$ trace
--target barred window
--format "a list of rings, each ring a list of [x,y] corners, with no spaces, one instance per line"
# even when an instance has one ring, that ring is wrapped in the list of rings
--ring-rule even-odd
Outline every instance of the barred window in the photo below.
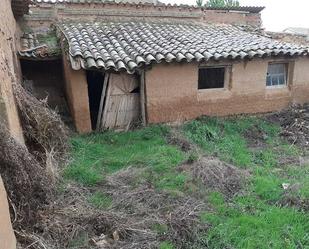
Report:
[[[287,84],[287,78],[288,64],[284,63],[273,63],[268,65],[268,68],[266,80],[266,86],[270,87],[271,86],[282,86]]]
[[[225,67],[210,67],[208,68],[199,68],[198,83],[198,89],[205,89],[220,88],[224,88],[225,76]]]

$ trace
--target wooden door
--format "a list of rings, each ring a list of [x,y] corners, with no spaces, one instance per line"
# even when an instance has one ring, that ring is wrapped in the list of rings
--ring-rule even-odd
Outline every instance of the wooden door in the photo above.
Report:
[[[136,90],[140,88],[139,87],[138,80],[133,75],[123,74],[111,74],[108,85],[106,95],[106,99],[102,119],[101,125],[102,129],[106,129],[125,130],[129,128],[132,124],[140,119],[140,93]]]

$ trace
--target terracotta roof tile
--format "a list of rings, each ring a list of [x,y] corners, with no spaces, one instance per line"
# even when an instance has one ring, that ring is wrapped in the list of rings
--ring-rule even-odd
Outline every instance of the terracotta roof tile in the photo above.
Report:
[[[72,66],[75,70],[82,68],[86,69],[95,68],[106,70],[110,70],[121,71],[126,70],[129,74],[134,72],[139,68],[151,64],[164,62],[189,62],[193,61],[204,62],[211,60],[238,59],[243,59],[257,57],[277,56],[281,55],[290,56],[301,56],[308,55],[308,48],[293,44],[284,43],[259,35],[248,32],[239,27],[227,25],[186,24],[127,22],[97,22],[95,23],[66,23],[58,25],[67,39],[69,46],[69,53]]]
[[[50,32],[40,33],[24,33],[22,37],[20,38],[21,44],[21,49],[19,52],[19,56],[21,57],[35,59],[42,59],[48,57],[56,57],[60,55],[60,48],[56,35],[53,31],[48,31]]]

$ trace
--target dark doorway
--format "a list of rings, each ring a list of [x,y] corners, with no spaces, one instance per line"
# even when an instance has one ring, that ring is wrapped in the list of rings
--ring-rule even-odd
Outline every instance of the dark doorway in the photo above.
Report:
[[[101,97],[104,81],[104,73],[95,71],[87,71],[88,94],[89,98],[89,104],[91,119],[92,129],[95,130],[96,128],[97,120],[99,109]]]
[[[37,98],[39,99],[43,99],[47,98],[47,103],[52,109],[56,109],[59,114],[61,115],[65,122],[70,122],[70,116],[68,108],[66,101],[64,87],[64,78],[63,73],[62,60],[58,59],[54,60],[42,60],[38,61],[32,60],[21,60],[21,66],[23,78],[23,86]]]

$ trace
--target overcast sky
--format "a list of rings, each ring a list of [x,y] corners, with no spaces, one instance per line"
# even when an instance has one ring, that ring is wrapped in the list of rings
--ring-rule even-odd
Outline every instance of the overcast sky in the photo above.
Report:
[[[309,0],[240,0],[241,5],[246,6],[264,6],[267,8],[262,12],[263,24],[266,30],[273,31],[281,31],[288,27],[302,27],[309,28]],[[168,3],[187,4],[194,5],[196,1],[194,0],[160,0],[163,2]]]

